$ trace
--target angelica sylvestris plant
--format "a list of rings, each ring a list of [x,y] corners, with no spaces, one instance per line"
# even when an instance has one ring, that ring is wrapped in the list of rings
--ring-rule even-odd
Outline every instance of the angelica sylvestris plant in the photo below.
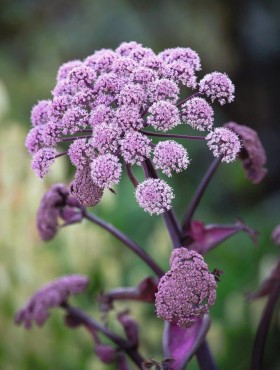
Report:
[[[156,320],[164,320],[163,352],[161,361],[155,361],[151,352],[146,359],[141,352],[138,333],[140,327],[127,311],[118,313],[116,318],[123,327],[124,335],[120,336],[103,323],[96,321],[80,309],[70,306],[69,297],[86,289],[89,280],[86,276],[74,275],[58,278],[37,292],[16,316],[16,322],[28,328],[33,324],[44,325],[52,307],[61,307],[66,313],[66,324],[71,327],[83,326],[89,333],[95,345],[95,353],[102,363],[114,363],[117,369],[139,368],[144,369],[184,369],[195,354],[201,369],[216,369],[215,364],[207,344],[206,335],[210,325],[209,308],[215,304],[217,285],[220,280],[221,271],[216,268],[211,272],[204,258],[205,253],[227,238],[240,231],[246,231],[253,240],[256,234],[241,221],[231,225],[204,225],[201,221],[193,220],[193,216],[210,181],[222,161],[228,163],[240,158],[248,178],[254,183],[261,182],[266,172],[265,166],[266,156],[261,143],[255,131],[246,126],[230,122],[221,127],[214,127],[214,111],[212,103],[225,104],[234,101],[234,85],[225,73],[215,72],[207,74],[198,81],[197,73],[202,69],[199,55],[190,48],[169,48],[158,54],[136,42],[123,42],[116,50],[102,49],[82,60],[75,60],[65,63],[59,68],[51,99],[39,101],[32,109],[31,118],[32,126],[26,138],[26,146],[32,157],[32,168],[37,176],[44,178],[57,158],[66,155],[76,170],[70,185],[56,184],[44,195],[38,211],[37,224],[41,238],[46,241],[54,238],[62,219],[65,226],[85,219],[102,227],[120,240],[149,266],[155,277],[146,277],[135,287],[114,289],[100,295],[100,310],[105,313],[114,308],[115,301],[132,299],[155,305]],[[152,215],[162,215],[171,243],[170,270],[165,273],[155,260],[141,247],[116,228],[88,211],[87,207],[92,207],[101,201],[104,192],[109,191],[117,197],[116,187],[122,176],[127,176],[135,189],[135,198],[140,208]],[[187,144],[190,139],[200,141],[214,158],[188,205],[182,223],[178,222],[172,203],[176,193],[165,178],[187,170],[192,164]],[[139,182],[134,172],[135,165],[142,168],[145,180]],[[180,124],[184,133],[179,135],[174,129]],[[104,335],[113,345],[103,344]]]

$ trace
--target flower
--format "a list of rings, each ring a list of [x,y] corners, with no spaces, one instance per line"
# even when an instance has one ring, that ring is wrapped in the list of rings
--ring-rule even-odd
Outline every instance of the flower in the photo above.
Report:
[[[228,122],[223,126],[229,129],[238,134],[242,142],[242,147],[239,153],[239,157],[241,160],[246,173],[247,178],[256,184],[262,181],[267,172],[266,168],[264,166],[266,162],[266,154],[263,146],[260,140],[256,131],[244,125],[240,125],[234,122]]]
[[[159,214],[163,213],[171,208],[171,203],[174,196],[172,188],[163,180],[159,179],[148,178],[143,182],[138,185],[136,189],[136,199],[140,207],[144,209],[144,211],[150,213],[150,215],[155,214],[159,215]]]
[[[118,141],[120,138],[122,132],[119,128],[116,123],[110,123],[104,122],[95,126],[93,129],[93,135],[91,141],[91,145],[99,151],[99,153],[104,154],[107,152],[112,152],[112,153],[116,151],[118,147]]]
[[[51,100],[41,100],[32,108],[31,115],[31,121],[33,126],[37,126],[42,125],[48,122],[49,118],[49,112]]]
[[[229,78],[226,74],[217,72],[213,72],[204,76],[204,77],[199,83],[199,92],[211,98],[212,103],[217,99],[221,105],[225,104],[226,102],[231,103],[234,99],[234,93],[235,89],[233,84]]]
[[[54,163],[56,157],[57,151],[53,148],[40,148],[34,155],[32,161],[32,168],[37,176],[41,178],[42,178],[47,174],[49,173],[51,165]]]
[[[98,186],[102,188],[109,188],[116,184],[118,184],[120,179],[121,173],[122,172],[121,165],[117,157],[111,154],[103,154],[105,155],[100,155],[91,162],[91,176],[94,183]]]
[[[132,164],[136,164],[140,165],[145,159],[150,157],[151,147],[151,142],[149,138],[142,134],[138,132],[128,132],[125,136],[121,141],[121,153],[126,163]]]
[[[182,247],[174,249],[170,258],[170,270],[161,278],[158,286],[158,290],[155,303],[157,316],[172,323],[176,323],[180,327],[191,327],[196,321],[196,319],[202,317],[209,312],[209,308],[215,303],[216,295],[216,283],[214,275],[209,273],[207,265],[201,255],[196,252]]]
[[[72,60],[61,65],[58,71],[57,76],[57,81],[60,81],[66,79],[69,75],[69,74],[73,69],[82,65],[82,61],[78,60]]]
[[[72,164],[77,168],[81,170],[85,167],[87,166],[89,159],[93,159],[96,155],[93,146],[86,140],[88,139],[76,139],[70,146],[68,150],[68,155]]]
[[[241,147],[241,143],[237,135],[232,131],[226,128],[219,127],[215,129],[206,136],[207,144],[209,148],[213,153],[214,157],[222,157],[222,161],[224,161],[228,163],[234,161],[240,151]]]
[[[168,140],[164,142],[159,142],[156,146],[154,150],[154,158],[153,160],[155,164],[155,169],[161,169],[163,173],[167,175],[167,176],[171,176],[173,170],[178,173],[182,171],[188,167],[189,163],[189,159],[188,154],[185,148],[181,145],[172,140]]]
[[[178,99],[179,91],[177,84],[173,81],[166,78],[161,78],[163,79],[158,79],[149,85],[149,98],[151,102],[153,102],[161,100],[170,100],[173,104],[174,102],[175,104]]]
[[[148,111],[149,115],[147,119],[147,123],[153,127],[158,130],[164,131],[164,132],[169,130],[177,126],[180,122],[179,111],[177,107],[170,102],[162,100],[152,104]]]
[[[40,125],[32,128],[29,132],[26,138],[25,145],[29,153],[32,154],[36,153],[38,150],[44,146],[44,132],[45,126]]]
[[[49,317],[49,310],[54,307],[59,307],[61,304],[66,303],[70,296],[73,295],[82,293],[87,288],[89,281],[87,277],[82,275],[67,275],[69,276],[64,276],[52,281],[36,292],[23,308],[16,313],[15,320],[16,324],[21,324],[23,323],[26,329],[30,329],[34,321],[38,326],[42,326]]]
[[[186,101],[182,106],[182,112],[181,114],[183,121],[190,125],[193,128],[201,131],[210,130],[213,124],[213,118],[214,112],[211,106],[207,103],[205,99],[199,97],[195,97]]]
[[[195,71],[199,71],[201,68],[201,64],[200,59],[198,55],[195,51],[190,48],[182,48],[179,47],[175,48],[170,48],[165,50],[158,55],[168,64],[173,62],[174,61],[181,61],[186,63],[190,65]]]

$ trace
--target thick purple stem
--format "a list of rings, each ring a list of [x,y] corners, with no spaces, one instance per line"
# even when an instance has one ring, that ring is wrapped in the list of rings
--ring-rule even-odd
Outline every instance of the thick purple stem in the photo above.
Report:
[[[256,335],[253,347],[251,365],[251,370],[260,370],[265,368],[262,366],[263,362],[264,349],[267,336],[274,309],[278,300],[280,292],[280,280],[274,286],[270,294],[266,305],[262,315]]]
[[[188,231],[190,224],[192,218],[203,196],[206,189],[217,169],[220,163],[222,158],[219,157],[214,159],[201,181],[189,205],[186,213],[183,220],[182,227],[184,232]]]
[[[187,101],[197,96],[200,96],[201,94],[202,93],[198,92],[192,95],[187,97],[176,104],[177,107],[181,106],[183,104]]]
[[[146,131],[142,130],[138,130],[143,134],[144,134],[148,136],[158,137],[169,138],[175,138],[193,140],[205,140],[205,137],[203,136],[197,136],[178,134],[166,134],[151,132]]]
[[[130,239],[124,234],[119,230],[112,225],[99,218],[93,214],[90,213],[86,210],[83,211],[85,218],[94,223],[105,229],[121,241],[130,249],[136,254],[154,271],[157,276],[161,277],[164,273],[163,271],[156,263],[151,257],[151,256],[144,251],[141,247]]]

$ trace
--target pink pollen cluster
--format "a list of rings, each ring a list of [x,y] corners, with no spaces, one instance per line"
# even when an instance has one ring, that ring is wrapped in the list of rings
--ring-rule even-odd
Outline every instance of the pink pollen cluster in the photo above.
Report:
[[[234,132],[229,129],[220,127],[215,129],[206,136],[207,144],[209,148],[213,153],[214,157],[222,157],[222,161],[229,163],[235,160],[241,148],[241,143],[238,137]]]
[[[171,269],[160,279],[155,303],[157,316],[163,319],[176,324],[180,327],[191,327],[195,322],[197,318],[201,318],[209,312],[209,308],[215,303],[216,295],[216,283],[214,275],[209,273],[207,265],[201,255],[196,252],[182,247],[174,249],[171,255],[170,260]]]
[[[164,142],[159,142],[156,146],[154,150],[154,156],[153,160],[156,169],[161,169],[163,173],[170,177],[172,175],[172,171],[179,172],[183,171],[188,167],[189,163],[189,159],[188,154],[185,148],[181,145],[172,140],[168,140]]]
[[[136,189],[136,199],[140,207],[142,208],[147,212],[151,214],[149,215],[155,214],[159,215],[159,214],[163,213],[171,208],[171,203],[174,196],[172,189],[166,182],[160,179],[156,179],[148,178],[143,182],[138,185]]]

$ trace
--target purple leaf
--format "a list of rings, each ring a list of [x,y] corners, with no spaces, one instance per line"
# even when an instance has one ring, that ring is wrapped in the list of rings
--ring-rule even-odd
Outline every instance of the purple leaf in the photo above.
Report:
[[[247,233],[254,243],[258,242],[257,241],[257,232],[254,230],[248,227],[245,223],[238,219],[235,224],[231,225],[206,225],[200,221],[192,221],[188,232],[185,236],[186,241],[183,245],[203,255],[204,254],[215,247],[222,242],[238,232],[243,231]]]
[[[180,370],[184,368],[184,367],[194,354],[205,337],[210,325],[210,319],[208,315],[205,315],[202,319],[197,319],[195,324],[189,328],[181,328],[174,324],[170,323],[166,321],[165,326],[163,340],[163,346],[164,356],[169,358],[173,358],[174,360],[172,367],[173,370]]]

